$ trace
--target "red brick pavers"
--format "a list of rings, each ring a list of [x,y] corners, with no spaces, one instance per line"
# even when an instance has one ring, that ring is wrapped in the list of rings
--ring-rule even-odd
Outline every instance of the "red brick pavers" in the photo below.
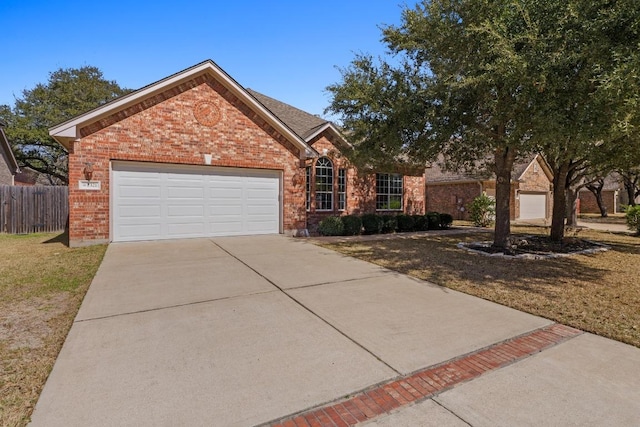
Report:
[[[342,427],[351,426],[376,417],[409,404],[427,399],[456,385],[476,378],[486,373],[503,367],[542,351],[581,334],[579,330],[559,324],[554,324],[509,340],[498,343],[486,348],[443,363],[359,392],[350,397],[296,414],[265,424],[271,427]]]

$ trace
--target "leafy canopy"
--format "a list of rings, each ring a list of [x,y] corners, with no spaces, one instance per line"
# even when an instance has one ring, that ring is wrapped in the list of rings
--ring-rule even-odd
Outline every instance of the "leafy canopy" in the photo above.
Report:
[[[21,98],[16,99],[14,107],[0,106],[0,115],[7,123],[6,131],[7,137],[12,145],[17,159],[22,167],[28,167],[46,175],[52,184],[67,184],[67,151],[49,135],[48,128],[77,116],[129,92],[129,90],[121,88],[116,82],[104,79],[101,71],[97,67],[85,66],[80,68],[60,69],[49,74],[47,83],[39,83],[33,89],[23,90]]]

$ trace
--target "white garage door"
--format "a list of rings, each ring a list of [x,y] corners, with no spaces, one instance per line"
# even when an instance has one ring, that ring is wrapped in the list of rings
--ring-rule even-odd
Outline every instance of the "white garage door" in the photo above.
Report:
[[[542,219],[546,218],[546,194],[526,194],[520,193],[519,197],[520,201],[520,219]]]
[[[280,171],[152,164],[125,162],[114,162],[112,166],[112,231],[113,241],[128,241],[280,233]]]

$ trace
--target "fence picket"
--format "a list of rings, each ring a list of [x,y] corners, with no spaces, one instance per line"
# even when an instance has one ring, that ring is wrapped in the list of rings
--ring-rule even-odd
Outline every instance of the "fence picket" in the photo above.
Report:
[[[38,232],[49,232],[64,231],[67,223],[68,213],[68,187],[64,186],[4,186],[0,187],[0,232],[14,234],[24,234]]]

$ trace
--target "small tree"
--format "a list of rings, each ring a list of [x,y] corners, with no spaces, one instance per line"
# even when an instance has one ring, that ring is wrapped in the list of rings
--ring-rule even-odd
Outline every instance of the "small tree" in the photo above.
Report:
[[[495,220],[495,200],[484,194],[477,197],[469,204],[468,208],[473,224],[478,227],[487,227],[493,224]]]
[[[640,235],[640,205],[633,206],[628,206],[626,209],[626,218],[627,224],[630,230],[635,232],[637,236]]]

